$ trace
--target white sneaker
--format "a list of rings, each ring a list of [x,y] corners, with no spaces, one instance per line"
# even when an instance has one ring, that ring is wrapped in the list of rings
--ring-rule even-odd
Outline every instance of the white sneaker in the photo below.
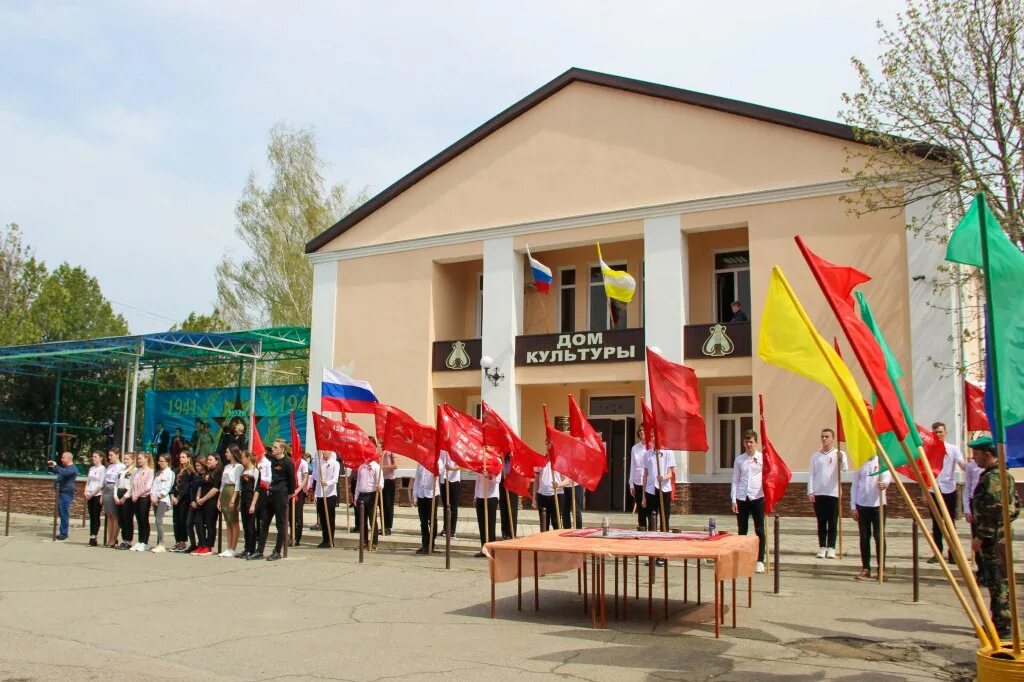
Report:
[[[820,547],[818,552],[815,556],[820,559],[826,558],[826,555],[827,551],[825,547]]]
[[[836,550],[832,548],[828,548],[825,557],[829,559],[835,559],[836,557]]]
[[[763,562],[759,561],[758,561],[755,568],[755,572],[761,574],[765,573],[765,566]]]
[[[141,552],[145,552],[149,550],[149,546],[147,544],[143,543],[138,543],[137,547],[137,551]]]
[[[222,552],[218,555],[219,557],[232,558],[235,556],[235,552],[231,549],[227,549]]]
[[[153,547],[150,551],[154,553],[163,553],[167,551],[163,544],[158,544],[157,546]]]
[[[136,543],[130,547],[128,551],[140,551],[140,547],[141,543]]]

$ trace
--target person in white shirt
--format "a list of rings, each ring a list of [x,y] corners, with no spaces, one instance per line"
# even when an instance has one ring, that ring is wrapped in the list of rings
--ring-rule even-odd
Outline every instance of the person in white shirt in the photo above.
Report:
[[[104,482],[106,470],[102,463],[103,455],[102,451],[94,451],[91,456],[92,465],[88,472],[84,495],[88,509],[90,528],[89,546],[98,546],[97,536],[100,528]]]
[[[964,482],[961,499],[962,501],[965,521],[972,527],[973,519],[971,500],[974,492],[979,482],[981,474],[983,470],[976,462],[973,456],[967,461],[964,473]]]
[[[303,527],[303,513],[306,500],[306,493],[310,476],[310,465],[306,457],[301,457],[296,472],[296,487],[290,502],[293,508],[290,541],[292,546],[299,546],[301,543]]]
[[[871,578],[871,540],[873,536],[879,567],[884,563],[884,559],[880,537],[881,518],[885,513],[885,490],[891,482],[892,474],[888,470],[878,474],[880,468],[877,456],[873,456],[856,470],[851,486],[850,507],[853,517],[858,523],[862,569],[856,577],[862,580]]]
[[[314,498],[319,525],[322,536],[322,542],[316,547],[321,548],[329,548],[334,546],[334,537],[336,509],[338,500],[338,485],[340,474],[340,464],[335,453],[327,451],[321,451],[319,460],[312,466],[311,478],[314,484]]]
[[[661,514],[664,508],[663,517],[659,523],[660,528],[655,529],[668,532],[671,513],[671,502],[670,495],[675,474],[675,460],[674,455],[671,451],[661,450],[656,451],[650,450],[647,454],[642,475],[642,482],[645,495],[642,503],[646,508],[648,516],[655,511]]]
[[[536,475],[533,482],[534,505],[540,515],[540,527],[541,533],[552,528],[561,529],[560,508],[563,499],[558,498],[558,505],[556,505],[556,491],[562,476],[553,472],[549,460],[544,467],[535,469]],[[560,489],[557,494],[561,495]]]
[[[120,528],[120,520],[122,516],[122,507],[117,502],[117,489],[121,476],[125,469],[125,465],[121,463],[120,450],[115,448],[108,452],[103,485],[103,503],[104,513],[107,519],[107,529],[104,547],[118,547],[117,539]]]
[[[156,545],[151,551],[155,553],[167,552],[164,543],[164,516],[172,507],[170,497],[176,475],[170,466],[170,455],[165,453],[160,455],[157,462],[158,471],[154,477],[151,490],[151,499],[155,517],[155,524],[157,536]]]
[[[821,448],[811,455],[808,472],[807,495],[813,507],[817,521],[817,529],[819,550],[816,557],[834,559],[836,555],[837,526],[839,514],[839,472],[847,469],[846,455],[834,447],[835,433],[830,427],[820,430]]]
[[[936,477],[936,482],[943,502],[948,510],[951,520],[955,522],[957,514],[956,469],[965,469],[966,463],[963,455],[957,446],[945,441],[947,433],[946,425],[941,422],[934,422],[931,427],[936,436],[943,440],[946,452],[943,461],[942,469]],[[943,550],[943,537],[940,520],[932,516],[932,534],[939,551]],[[929,564],[938,563],[937,557],[933,556],[927,560]],[[941,503],[937,494],[932,490],[936,506]],[[950,550],[947,558],[951,564],[953,560]]]
[[[383,520],[384,534],[387,536],[391,535],[393,524],[396,487],[397,465],[395,461],[394,454],[388,451],[382,451],[382,458],[383,486],[382,490]]]
[[[416,550],[416,554],[427,554],[431,552],[433,545],[432,530],[435,537],[437,535],[436,510],[437,505],[436,500],[440,496],[439,478],[421,464],[418,464],[414,478],[412,492],[420,523],[421,541],[421,547]]]
[[[236,548],[241,532],[239,506],[239,483],[244,467],[241,463],[241,451],[237,446],[231,445],[224,451],[224,465],[221,472],[220,486],[217,501],[217,509],[222,515],[225,526],[223,537],[227,546],[218,556],[232,558],[236,556]]]
[[[561,513],[561,520],[562,528],[582,528],[583,488],[565,474],[559,474],[558,482],[559,492],[559,505]]]
[[[738,455],[734,461],[731,485],[732,512],[737,515],[738,535],[748,535],[749,521],[753,517],[755,534],[759,541],[758,559],[755,570],[759,573],[765,573],[764,563],[766,547],[766,537],[764,528],[765,508],[763,486],[763,454],[758,448],[758,434],[752,430],[746,430],[743,435],[744,452]]]
[[[475,504],[481,547],[495,539],[496,518],[497,514],[499,494],[499,483],[501,479],[501,467],[496,467],[496,472],[484,474],[477,471],[474,493]],[[482,551],[475,554],[477,558],[485,556]],[[485,503],[486,505],[486,529],[485,526]]]
[[[461,480],[461,468],[454,463],[446,451],[442,450],[440,454],[441,468],[440,495],[443,506],[449,509],[449,529],[453,540],[457,537],[456,532],[458,513],[458,503]],[[445,531],[442,527],[441,536],[445,535]]]
[[[647,530],[647,514],[649,510],[643,503],[644,499],[643,488],[643,478],[644,464],[647,457],[648,449],[645,443],[643,425],[637,429],[637,441],[631,449],[629,468],[629,479],[630,493],[637,516],[637,530]]]
[[[383,488],[383,482],[381,468],[378,462],[374,461],[364,462],[356,471],[356,502],[357,516],[363,509],[363,535],[366,539],[366,544],[370,546],[376,546],[379,532],[377,522],[374,522],[373,535],[371,540],[369,525],[374,516],[374,509],[376,504],[377,492]]]

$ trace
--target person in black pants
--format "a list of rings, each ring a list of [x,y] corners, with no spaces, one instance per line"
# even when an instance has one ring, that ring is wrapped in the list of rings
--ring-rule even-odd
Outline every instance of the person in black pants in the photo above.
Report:
[[[340,470],[340,465],[334,452],[323,451],[320,459],[312,463],[311,477],[314,482],[314,501],[317,513],[318,523],[322,536],[322,541],[317,548],[329,548],[334,546],[334,535],[336,527],[336,510],[338,499],[338,486]]]
[[[501,474],[487,474],[477,473],[477,477],[475,489],[475,505],[477,516],[481,547],[495,539],[495,530],[498,505],[499,486]],[[482,551],[475,554],[476,558],[485,556]]]
[[[195,473],[190,483],[189,490],[189,507],[186,522],[190,543],[186,551],[190,554],[196,552],[202,544],[204,529],[201,511],[197,501],[201,493],[201,486],[206,470],[206,464],[204,458],[200,456],[194,460]]]
[[[260,493],[258,485],[259,477],[259,470],[256,463],[255,455],[248,450],[241,453],[243,468],[239,483],[240,501],[239,508],[242,520],[244,535],[244,552],[237,558],[246,559],[256,554],[258,540],[257,527],[257,519],[262,510],[260,503]]]
[[[194,506],[195,513],[199,520],[197,525],[201,532],[197,532],[198,547],[194,554],[203,556],[213,554],[213,548],[216,542],[217,524],[217,498],[219,494],[222,472],[218,465],[219,459],[215,454],[207,457],[205,472],[201,475]]]
[[[556,487],[556,478],[552,471],[550,461],[544,467],[536,469],[536,475],[533,482],[534,504],[540,516],[540,531],[544,532],[552,528],[561,528],[560,517],[558,511],[560,507],[556,507],[555,499]],[[558,502],[561,504],[561,497]]]
[[[502,539],[511,539],[517,535],[517,525],[519,502],[519,495],[510,491],[506,486],[506,478],[511,466],[510,455],[506,455],[503,467],[503,475],[499,485],[499,503]]]
[[[394,454],[387,451],[382,451],[382,466],[383,486],[382,491],[383,519],[384,535],[391,535],[393,524],[396,489],[396,476],[397,466],[394,460]]]
[[[175,546],[169,551],[179,553],[186,551],[191,528],[188,523],[189,512],[191,508],[190,490],[195,474],[191,453],[190,449],[183,449],[179,454],[179,466],[173,487],[171,492],[172,516],[175,540]],[[193,545],[195,545],[193,533]]]
[[[377,500],[377,494],[383,487],[380,465],[375,461],[370,461],[362,464],[356,471],[356,502],[357,524],[361,508],[363,512],[363,536],[367,545],[375,547],[378,542],[380,518],[375,521],[374,510]],[[371,539],[369,526],[373,523],[372,537]]]
[[[758,559],[755,569],[757,573],[765,573],[765,563],[766,539],[764,527],[765,507],[763,484],[763,454],[757,449],[758,437],[754,430],[746,430],[743,436],[744,452],[737,456],[734,462],[731,486],[732,512],[737,515],[738,535],[744,535],[748,533],[750,517],[753,517],[755,532],[759,541]]]
[[[438,534],[436,509],[437,505],[436,500],[439,495],[438,478],[421,464],[417,468],[413,483],[412,493],[417,509],[420,523],[421,541],[421,547],[416,550],[416,554],[428,554],[432,548],[431,528],[435,538]]]
[[[87,481],[84,493],[88,509],[90,534],[89,546],[98,546],[97,536],[100,529],[100,521],[102,510],[103,486],[106,469],[103,465],[103,453],[99,451],[94,451],[91,456],[91,466],[87,475]]]
[[[280,560],[288,528],[288,501],[295,491],[296,483],[295,467],[290,458],[285,455],[286,443],[278,438],[272,446],[271,455],[271,477],[268,494],[263,510],[260,540],[256,559],[262,555],[265,547],[271,518],[275,518],[277,538],[274,551],[267,557],[268,561]]]
[[[440,499],[444,508],[449,509],[448,529],[453,539],[457,537],[458,505],[461,481],[461,469],[451,459],[446,451],[440,451],[440,475],[439,479],[440,491]],[[445,531],[443,521],[444,516],[441,512],[442,526],[441,534],[444,535]]]
[[[289,541],[291,546],[300,546],[302,537],[304,513],[304,507],[306,500],[306,492],[309,475],[309,464],[303,457],[299,462],[298,469],[296,473],[296,487],[291,500],[293,508]]]

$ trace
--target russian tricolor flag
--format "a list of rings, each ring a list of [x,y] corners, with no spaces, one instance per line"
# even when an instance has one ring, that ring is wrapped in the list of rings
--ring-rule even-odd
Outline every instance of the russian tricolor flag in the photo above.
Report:
[[[547,294],[550,290],[553,277],[551,269],[533,258],[527,245],[527,255],[534,280],[535,287],[538,293],[543,294]]]
[[[374,413],[374,406],[378,401],[370,384],[364,381],[355,380],[336,370],[323,368],[321,411],[328,411],[362,413]]]

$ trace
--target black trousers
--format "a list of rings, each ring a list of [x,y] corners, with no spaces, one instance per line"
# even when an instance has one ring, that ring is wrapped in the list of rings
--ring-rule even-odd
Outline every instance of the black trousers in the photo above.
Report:
[[[433,524],[434,537],[438,534],[436,506],[435,498],[417,498],[416,503],[420,523],[421,541],[421,548],[429,552],[431,542],[431,524]]]
[[[373,523],[373,532],[372,543],[376,544],[379,536],[381,519],[378,517],[374,523],[374,506],[376,502],[376,493],[370,492],[368,493],[358,493],[356,500],[357,526],[358,528],[358,517],[361,505],[364,510],[363,525],[362,533],[367,542],[371,542],[370,533],[370,524]]]
[[[749,521],[753,517],[755,533],[759,540],[759,546],[758,561],[764,562],[766,549],[765,520],[765,506],[764,498],[752,500],[737,500],[737,522],[739,535],[748,535]]]
[[[481,539],[481,545],[494,541],[498,503],[498,498],[486,498],[486,505],[487,513],[486,536],[485,534],[484,511],[484,498],[475,498],[475,503],[478,525],[479,534]]]
[[[459,496],[460,482],[450,482],[446,483],[442,481],[440,487],[440,496],[443,506],[450,508],[449,525],[449,531],[453,537],[456,535],[456,531],[458,515],[458,500]],[[451,502],[449,505],[448,492],[450,490]]]
[[[100,529],[100,523],[102,507],[102,493],[93,497],[89,498],[87,502],[89,518],[90,537],[95,539]]]
[[[294,545],[298,545],[301,541],[302,537],[303,523],[304,514],[303,513],[306,497],[305,492],[299,492],[295,498],[294,502],[290,502],[294,509],[292,516],[291,532],[290,539]]]
[[[543,532],[553,528],[557,529],[561,527],[559,515],[556,511],[555,500],[555,495],[546,495],[537,493],[537,501],[538,513],[540,516],[540,521],[541,531]]]
[[[645,521],[649,524],[651,523],[653,514],[657,513],[660,518],[661,512],[661,498],[658,492],[651,494],[645,492],[646,506]],[[666,529],[670,528],[671,508],[671,504],[670,493],[664,493],[664,517],[663,522],[659,520],[658,525],[649,527],[653,530],[661,531],[662,527]]]
[[[191,548],[200,547],[199,539],[199,535],[201,523],[201,510],[198,508],[192,508],[190,501],[187,505],[186,526]]]
[[[325,544],[333,544],[334,532],[336,527],[335,522],[338,499],[335,495],[325,498],[314,498],[319,526],[322,534],[322,542]]]
[[[240,510],[242,525],[244,533],[244,551],[248,553],[255,553],[258,545],[259,531],[259,524],[258,520],[262,511],[260,502],[262,497],[258,492],[242,490],[240,494]],[[249,511],[255,498],[256,503],[253,513]]]
[[[382,492],[383,510],[383,527],[390,532],[393,526],[394,510],[396,487],[396,479],[384,479]]]
[[[636,508],[637,520],[637,528],[646,530],[648,527],[648,517],[651,510],[643,505],[644,498],[646,497],[641,484],[631,485],[631,496]]]
[[[582,518],[584,490],[582,486],[578,485],[574,487],[564,488],[562,497],[559,501],[563,528],[583,528]],[[573,517],[573,502],[572,491],[575,490],[575,496],[576,500],[575,509],[575,520]]]
[[[269,533],[270,522],[271,518],[275,519],[277,536],[274,551],[279,554],[283,549],[288,526],[288,511],[289,497],[287,489],[269,491],[264,501],[261,517],[260,539],[257,552],[263,554]]]
[[[955,491],[951,493],[942,493],[941,496],[947,507],[951,518],[955,523],[957,512],[957,495]],[[944,549],[943,537],[941,529],[940,520],[933,515],[932,518],[932,535],[940,552]],[[937,508],[939,504],[938,496],[932,492]]]
[[[503,483],[499,483],[501,529],[502,539],[508,539],[517,535],[517,525],[519,501],[519,495],[511,492],[505,488]]]
[[[184,543],[188,537],[187,528],[188,506],[187,502],[183,500],[179,500],[177,504],[172,507],[172,521],[175,543]]]
[[[129,543],[132,541],[134,534],[134,504],[130,498],[126,496],[119,508],[119,521],[121,532],[122,542]]]
[[[834,496],[816,495],[813,503],[817,524],[818,546],[835,549],[837,537],[837,526],[839,510],[838,503],[838,498]]]
[[[199,525],[202,530],[202,536],[198,538],[199,546],[203,546],[212,549],[216,543],[218,511],[216,506],[217,502],[217,495],[208,500],[198,509],[200,521]]]
[[[857,505],[861,561],[863,570],[871,571],[871,540],[873,536],[876,554],[879,558],[879,566],[883,563],[880,541],[880,507],[868,507]]]
[[[141,497],[133,503],[135,519],[138,525],[139,535],[139,543],[148,544],[150,532],[150,525],[149,516],[151,505],[151,497]]]

